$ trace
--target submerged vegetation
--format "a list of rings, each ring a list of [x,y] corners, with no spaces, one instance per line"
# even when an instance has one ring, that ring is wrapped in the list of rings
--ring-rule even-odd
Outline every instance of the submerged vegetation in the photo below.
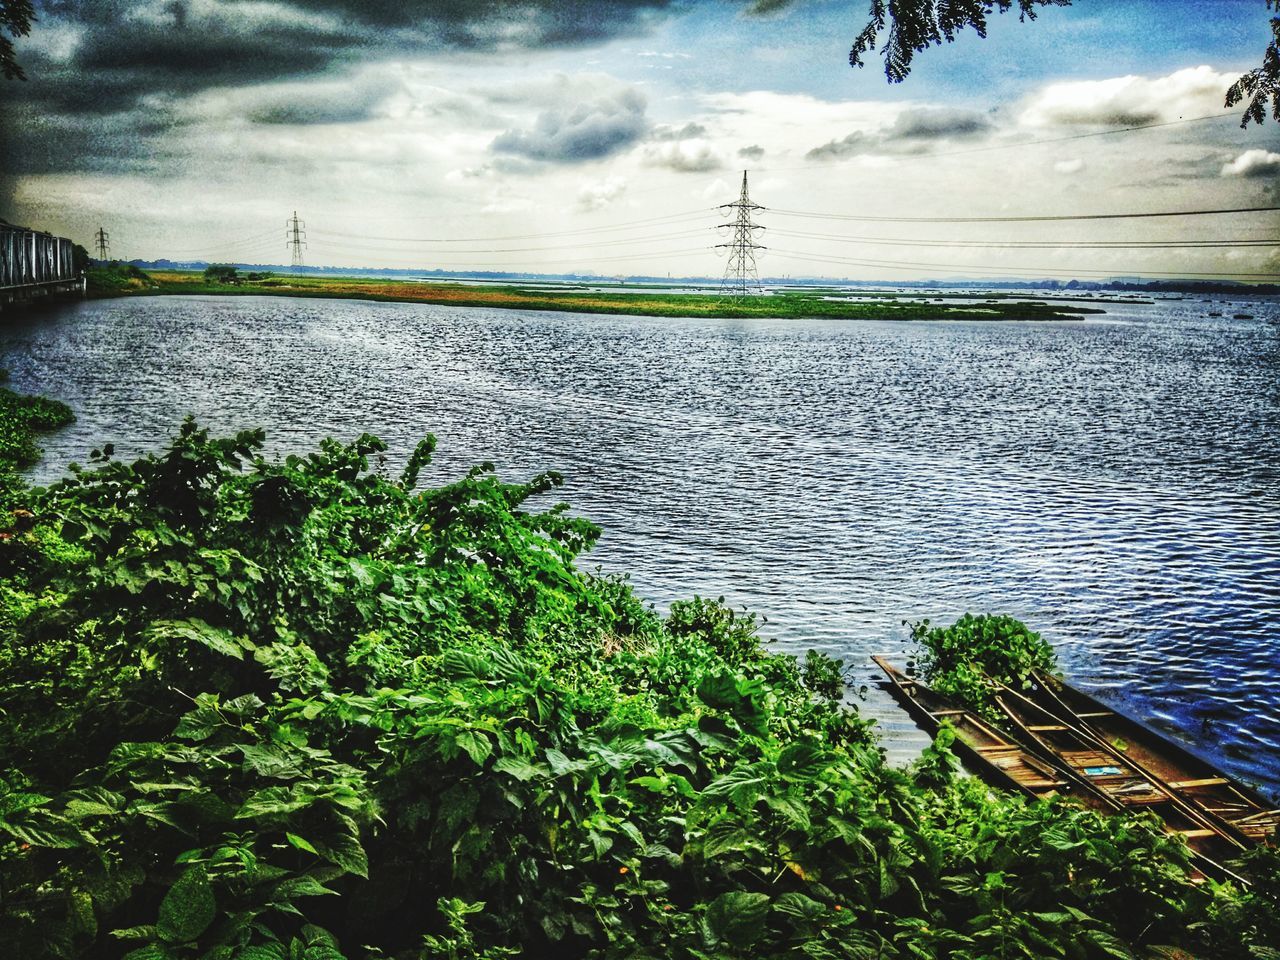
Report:
[[[840,663],[813,653],[802,663],[761,646],[754,618],[703,598],[673,604],[665,618],[639,600],[623,578],[586,575],[574,563],[600,531],[548,499],[561,480],[555,473],[507,484],[485,463],[454,483],[422,488],[434,442],[423,441],[398,477],[386,472],[381,441],[369,436],[277,462],[262,457],[260,431],[217,440],[188,421],[164,453],[124,464],[105,450],[46,490],[12,488],[19,503],[0,542],[0,934],[7,956],[147,960],[496,960],[503,957],[612,958],[1274,958],[1280,938],[1280,863],[1261,851],[1253,890],[1189,882],[1185,847],[1144,817],[1102,818],[1063,802],[1031,803],[958,776],[944,735],[908,772],[886,766],[871,725],[841,703]]]
[[[40,452],[36,439],[36,432],[55,429],[70,424],[74,419],[71,409],[61,402],[37,396],[19,394],[0,386],[0,507],[7,505],[21,486],[13,471],[32,464],[38,459]],[[8,380],[8,373],[0,369],[0,385]]]
[[[955,699],[994,724],[1001,725],[1004,719],[995,702],[995,692],[1000,684],[1022,689],[1035,669],[1054,673],[1058,664],[1053,649],[1042,637],[1014,618],[1008,616],[966,614],[947,627],[934,627],[928,619],[910,625],[912,639],[917,645],[916,663],[922,678],[937,692]]]
[[[169,294],[264,295],[356,299],[587,313],[672,317],[884,319],[888,320],[1068,320],[1103,310],[1034,298],[966,297],[954,302],[930,302],[928,297],[883,295],[872,299],[848,299],[824,289],[784,290],[765,296],[736,299],[710,294],[647,292],[643,288],[599,290],[452,283],[327,276],[253,274],[239,275],[234,267],[215,266],[203,271],[151,271],[148,279],[155,285],[144,292]]]

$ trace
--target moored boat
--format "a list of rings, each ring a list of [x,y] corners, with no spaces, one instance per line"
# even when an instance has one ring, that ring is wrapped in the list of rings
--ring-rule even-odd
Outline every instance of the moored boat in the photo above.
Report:
[[[1080,791],[1074,779],[1045,759],[994,728],[979,716],[903,673],[882,657],[872,656],[875,662],[888,677],[891,690],[912,716],[934,735],[945,720],[956,733],[955,750],[975,773],[994,786],[1019,792],[1034,798],[1046,799],[1065,794],[1075,796],[1088,806],[1109,812],[1118,811],[1122,806],[1100,794],[1088,790]]]
[[[1045,709],[1113,747],[1130,763],[1161,781],[1165,787],[1227,831],[1250,843],[1274,842],[1280,823],[1280,811],[1256,791],[1228,777],[1211,764],[1141,723],[1109,707],[1090,695],[1056,678],[1037,672],[1025,696]]]
[[[1010,731],[1027,745],[1037,745],[1078,778],[1130,811],[1152,811],[1163,821],[1165,832],[1182,837],[1210,874],[1243,882],[1243,878],[1223,865],[1244,853],[1251,844],[1216,822],[1114,746],[1062,716],[1050,711],[1018,691],[1004,686],[995,699],[1008,724]]]

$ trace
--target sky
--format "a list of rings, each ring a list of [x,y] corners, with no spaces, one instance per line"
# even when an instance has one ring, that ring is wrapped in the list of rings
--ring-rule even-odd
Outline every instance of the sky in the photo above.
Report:
[[[972,33],[918,55],[905,83],[887,84],[876,55],[863,70],[848,66],[849,46],[866,21],[867,0],[746,3],[707,0],[36,0],[38,22],[15,47],[30,80],[0,84],[0,217],[89,243],[98,226],[109,232],[113,257],[288,263],[284,222],[295,210],[306,225],[305,263],[314,265],[715,277],[725,270],[722,204],[736,199],[745,169],[758,211],[761,275],[866,279],[986,277],[1216,276],[1275,280],[1280,264],[1280,215],[1274,212],[1110,220],[930,222],[939,218],[1012,218],[1280,206],[1280,124],[1240,126],[1240,110],[1222,107],[1226,86],[1263,58],[1270,14],[1263,0],[1088,0],[1043,9],[1033,24],[996,16],[985,40]]]

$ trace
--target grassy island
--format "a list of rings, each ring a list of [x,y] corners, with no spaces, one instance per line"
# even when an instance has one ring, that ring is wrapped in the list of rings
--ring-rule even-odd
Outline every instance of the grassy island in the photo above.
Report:
[[[206,271],[150,271],[143,281],[132,275],[123,282],[113,277],[96,288],[91,284],[91,295],[106,296],[159,294],[254,295],[358,299],[514,309],[672,317],[881,319],[886,320],[1069,320],[1104,310],[1049,298],[988,295],[955,298],[955,302],[933,302],[931,296],[887,294],[851,299],[825,289],[785,290],[766,296],[735,300],[712,295],[613,290],[604,291],[539,286],[491,285],[328,276],[249,274],[232,278]]]
[[[802,660],[768,651],[751,616],[696,597],[659,616],[621,578],[589,575],[575,564],[600,531],[547,499],[561,481],[552,473],[512,484],[482,464],[454,484],[423,486],[434,444],[428,437],[396,477],[377,463],[384,445],[370,435],[278,461],[263,458],[260,431],[216,439],[188,421],[162,454],[120,463],[106,448],[48,489],[28,489],[10,476],[0,552],[0,929],[8,957],[132,960],[493,960],[500,958],[1129,958],[1267,960],[1280,942],[1280,867],[1274,850],[1254,854],[1252,889],[1190,882],[1185,845],[1139,815],[1105,819],[1061,801],[1032,803],[961,776],[943,737],[906,771],[886,766],[873,726],[844,704],[840,663],[815,653]]]

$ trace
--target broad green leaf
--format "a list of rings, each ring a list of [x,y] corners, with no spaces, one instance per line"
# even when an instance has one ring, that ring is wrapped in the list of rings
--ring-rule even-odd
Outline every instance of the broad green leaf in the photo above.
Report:
[[[303,875],[284,880],[277,884],[274,892],[279,900],[287,900],[294,897],[302,897],[328,895],[336,895],[336,892],[326,887],[311,875]]]
[[[123,960],[174,960],[175,955],[166,947],[158,944],[151,944],[133,950],[124,955]]]
[[[216,912],[216,901],[203,865],[196,865],[183,873],[161,902],[156,926],[159,937],[169,943],[185,943],[196,939],[212,922]]]
[[[358,837],[347,835],[338,835],[327,844],[324,856],[331,862],[358,876],[368,878],[368,860],[367,855]]]
[[[800,892],[791,891],[783,894],[776,898],[773,903],[773,909],[780,913],[804,919],[813,919],[825,915],[830,909],[818,901]]]
[[[285,948],[281,945],[273,944],[271,945],[259,945],[244,947],[234,954],[234,960],[286,960]]]
[[[298,849],[319,856],[319,851],[308,841],[299,835],[289,832],[285,832],[286,840],[293,846]]]
[[[532,763],[519,757],[509,755],[498,758],[493,767],[495,771],[509,774],[522,782],[536,777],[545,777],[548,771],[544,767]]]
[[[491,755],[493,747],[487,735],[480,731],[471,729],[465,729],[458,732],[455,736],[455,743],[468,754],[474,763],[481,766],[485,759]]]
[[[808,806],[798,797],[786,795],[770,795],[765,797],[765,801],[769,808],[781,815],[792,827],[806,831],[810,829],[810,816]]]
[[[8,793],[0,797],[0,817],[7,817],[14,813],[42,805],[51,802],[49,797],[35,793]]]
[[[777,767],[779,774],[795,779],[812,779],[821,773],[828,764],[828,753],[811,744],[802,742],[788,745],[780,754],[777,761]]]
[[[768,766],[764,764],[755,764],[748,766],[738,767],[714,781],[703,790],[703,794],[709,796],[728,796],[738,806],[743,808],[751,806],[764,791],[767,781]]]
[[[704,936],[710,947],[723,942],[739,948],[749,947],[763,936],[765,921],[769,910],[770,898],[765,894],[756,892],[730,891],[720,895],[709,905],[703,920]]]
[[[244,647],[230,631],[214,627],[197,618],[178,621],[157,621],[151,631],[152,635],[175,635],[199,643],[216,652],[237,659],[244,659]]]

